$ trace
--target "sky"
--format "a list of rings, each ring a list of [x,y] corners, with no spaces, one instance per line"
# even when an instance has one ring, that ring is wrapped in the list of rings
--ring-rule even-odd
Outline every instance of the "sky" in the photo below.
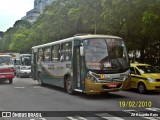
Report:
[[[34,8],[34,0],[0,0],[0,31],[1,31],[5,32],[8,28],[13,27],[14,23],[18,20],[19,20],[26,15],[26,11],[27,12]]]

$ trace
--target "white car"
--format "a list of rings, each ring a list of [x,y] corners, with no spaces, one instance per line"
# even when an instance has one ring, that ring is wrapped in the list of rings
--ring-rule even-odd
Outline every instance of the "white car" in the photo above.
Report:
[[[19,66],[17,70],[16,71],[16,76],[19,77],[30,77],[31,75],[31,66]]]

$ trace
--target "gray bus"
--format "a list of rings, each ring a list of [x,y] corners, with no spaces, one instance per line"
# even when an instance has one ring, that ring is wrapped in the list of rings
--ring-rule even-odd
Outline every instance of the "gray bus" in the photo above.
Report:
[[[85,93],[90,94],[94,94],[106,92],[111,92],[121,90],[124,86],[129,77],[129,72],[130,66],[129,62],[128,55],[124,41],[120,37],[104,35],[83,35],[79,36],[76,36],[69,38],[49,43],[32,47],[32,59],[31,63],[32,77],[34,80],[38,80],[39,85],[49,84],[61,87],[67,90],[68,94],[72,94],[76,91]]]

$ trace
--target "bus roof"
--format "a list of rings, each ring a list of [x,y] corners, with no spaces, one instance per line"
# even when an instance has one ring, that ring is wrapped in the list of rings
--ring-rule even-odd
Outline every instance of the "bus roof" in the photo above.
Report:
[[[65,42],[67,42],[71,41],[75,39],[83,40],[84,39],[97,38],[111,38],[122,39],[120,37],[109,35],[93,35],[90,34],[86,35],[77,35],[73,37],[68,38],[56,41],[44,44],[32,47],[32,49],[43,47],[46,47],[51,45],[58,44]]]
[[[120,37],[109,35],[93,35],[89,34],[87,35],[79,35],[75,36],[75,37],[83,39],[94,38],[113,38],[122,39]]]

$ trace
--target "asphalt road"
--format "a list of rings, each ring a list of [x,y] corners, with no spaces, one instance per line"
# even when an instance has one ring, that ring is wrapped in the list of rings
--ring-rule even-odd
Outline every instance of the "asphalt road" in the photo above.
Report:
[[[53,86],[46,86],[42,87],[38,85],[36,81],[34,81],[30,78],[19,78],[15,77],[13,83],[14,84],[8,84],[8,81],[0,81],[0,109],[2,117],[1,116],[0,120],[136,120],[160,120],[160,92],[150,92],[146,94],[139,94],[136,90],[125,91],[111,92],[106,94],[100,95],[88,95],[80,93],[73,95],[68,95],[63,89]],[[12,118],[7,116],[12,115]],[[32,115],[34,117],[28,117]]]

